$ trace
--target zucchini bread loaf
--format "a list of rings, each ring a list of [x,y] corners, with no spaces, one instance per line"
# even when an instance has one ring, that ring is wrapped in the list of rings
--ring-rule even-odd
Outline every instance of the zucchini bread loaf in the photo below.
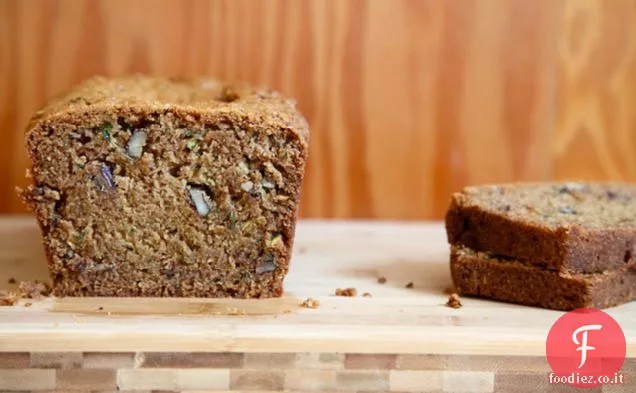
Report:
[[[55,99],[33,117],[26,132],[33,184],[20,193],[23,200],[33,210],[41,228],[55,296],[147,296],[264,298],[281,296],[289,266],[309,140],[308,124],[292,102],[275,91],[205,79],[168,79],[137,75],[118,78],[93,78]]]
[[[562,310],[569,310],[582,307],[611,307],[636,299],[636,265],[634,261],[636,238],[636,185],[605,182],[568,182],[564,183],[519,183],[468,187],[453,195],[446,217],[447,238],[451,246],[450,268],[454,285],[460,294],[477,296],[515,303]]]

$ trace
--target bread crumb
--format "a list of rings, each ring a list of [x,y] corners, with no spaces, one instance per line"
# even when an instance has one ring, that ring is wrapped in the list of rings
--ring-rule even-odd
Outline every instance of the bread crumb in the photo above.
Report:
[[[284,312],[282,313],[287,314],[292,312],[292,311],[288,309],[286,309],[282,311]]]
[[[14,292],[0,291],[0,306],[12,306],[19,300],[19,296],[15,293]]]
[[[377,281],[380,284],[385,284],[387,281],[386,277],[382,276],[378,278]]]
[[[8,279],[8,284],[16,284],[17,282],[15,278],[12,277]]]
[[[348,297],[353,297],[357,296],[357,292],[356,288],[344,288],[346,289],[337,288],[335,292],[336,297],[337,296]]]
[[[371,298],[372,297],[371,293],[368,292],[364,292],[362,296],[367,298]]]
[[[447,303],[445,304],[449,307],[457,309],[458,308],[462,307],[462,303],[461,302],[458,294],[456,293],[452,293],[449,297]]]
[[[320,301],[312,298],[308,298],[302,302],[301,305],[302,307],[307,308],[315,309],[319,307],[320,305]]]
[[[103,308],[101,305],[98,309],[98,311],[102,311],[103,309]]]
[[[25,308],[33,306],[32,305],[32,303],[28,302],[24,304],[24,306]]]
[[[449,287],[444,288],[443,293],[446,295],[450,295],[456,292],[452,286],[447,286]]]
[[[414,286],[413,282],[409,282],[405,287],[409,289],[413,288]]]
[[[29,282],[31,281],[21,281],[19,285],[20,296],[23,298],[34,299],[39,299],[44,296],[48,296],[51,292],[51,288],[48,284],[37,281]]]
[[[304,246],[300,246],[298,250],[298,254],[302,254],[300,255],[307,253],[307,247]]]
[[[24,298],[29,299],[39,299],[43,296],[47,296],[51,293],[51,289],[49,285],[38,281],[29,282],[25,281],[19,282],[18,293],[4,291],[0,291],[0,306],[14,306],[19,300]],[[9,279],[9,283],[16,283],[14,278]],[[29,307],[32,303],[26,303],[24,307]]]

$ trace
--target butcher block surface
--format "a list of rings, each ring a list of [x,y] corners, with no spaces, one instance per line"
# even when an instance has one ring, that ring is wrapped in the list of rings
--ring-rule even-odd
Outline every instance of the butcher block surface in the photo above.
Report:
[[[545,355],[545,339],[552,324],[565,313],[480,299],[462,298],[463,307],[456,309],[445,306],[448,296],[445,291],[451,284],[448,265],[449,251],[443,223],[320,221],[303,221],[298,224],[291,269],[285,283],[285,296],[279,299],[254,300],[211,299],[84,298],[46,298],[42,300],[24,299],[14,306],[0,307],[0,351],[88,351],[105,352],[128,351],[252,352],[405,353],[423,353],[447,355]],[[18,281],[47,280],[46,261],[35,221],[29,217],[11,217],[0,220],[0,288],[11,289],[16,287],[8,282],[11,277]],[[605,310],[622,326],[627,342],[627,357],[636,357],[636,301],[629,304]],[[334,295],[336,288],[357,289],[357,297],[339,297]],[[316,309],[302,307],[301,302],[310,297],[321,302]],[[387,278],[384,284],[377,282],[380,277]]]

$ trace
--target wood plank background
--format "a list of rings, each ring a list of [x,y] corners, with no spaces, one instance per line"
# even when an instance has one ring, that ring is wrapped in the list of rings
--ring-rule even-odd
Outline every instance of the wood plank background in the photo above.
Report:
[[[24,174],[27,164],[22,135],[27,120],[49,97],[94,74],[113,75],[142,72],[173,76],[204,74],[268,85],[295,97],[311,124],[313,136],[301,211],[304,217],[349,218],[436,219],[443,217],[450,193],[467,184],[521,180],[576,179],[636,179],[636,0],[182,0],[0,0],[0,214],[25,212],[15,196],[14,186],[25,184]]]

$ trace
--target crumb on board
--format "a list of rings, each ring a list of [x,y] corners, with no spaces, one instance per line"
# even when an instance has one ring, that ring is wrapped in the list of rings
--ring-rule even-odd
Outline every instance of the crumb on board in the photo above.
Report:
[[[37,281],[29,282],[31,281],[21,281],[18,288],[18,292],[0,291],[0,306],[13,306],[21,299],[33,299],[37,300],[45,296],[49,296],[51,292],[51,288],[48,284]],[[29,307],[32,303],[27,303],[25,307]],[[13,280],[15,279],[9,279],[9,284]]]
[[[300,246],[298,250],[298,254],[306,254],[307,252],[308,251],[306,246]]]
[[[23,298],[34,299],[39,299],[45,296],[47,296],[51,293],[51,289],[49,285],[45,283],[38,281],[21,281],[19,285],[20,296]]]
[[[12,277],[8,279],[8,284],[16,284],[17,282],[15,278]]]
[[[24,306],[25,308],[33,306],[32,305],[32,303],[30,302],[28,302],[24,304]]]
[[[457,309],[458,308],[462,307],[462,304],[458,294],[457,293],[453,293],[449,295],[448,300],[446,304],[449,307]]]
[[[353,297],[357,296],[357,292],[356,288],[347,288],[343,289],[341,288],[337,288],[335,292],[336,297],[337,296],[348,297]]]
[[[372,294],[368,292],[364,292],[362,296],[367,298],[371,298],[372,296]]]
[[[413,282],[410,282],[405,285],[405,287],[409,289],[413,288],[414,286]]]
[[[386,277],[382,276],[378,278],[377,281],[380,284],[385,284],[387,281]]]
[[[443,293],[446,295],[450,295],[456,292],[452,286],[448,286],[444,288]]]
[[[4,291],[0,291],[0,306],[13,306],[19,299],[19,297],[16,293],[12,292]]]
[[[307,308],[315,309],[319,307],[320,306],[320,302],[321,301],[311,298],[312,297],[305,299],[301,304],[302,307]]]
[[[100,311],[104,310],[103,309],[103,307],[101,306],[97,309]]]

